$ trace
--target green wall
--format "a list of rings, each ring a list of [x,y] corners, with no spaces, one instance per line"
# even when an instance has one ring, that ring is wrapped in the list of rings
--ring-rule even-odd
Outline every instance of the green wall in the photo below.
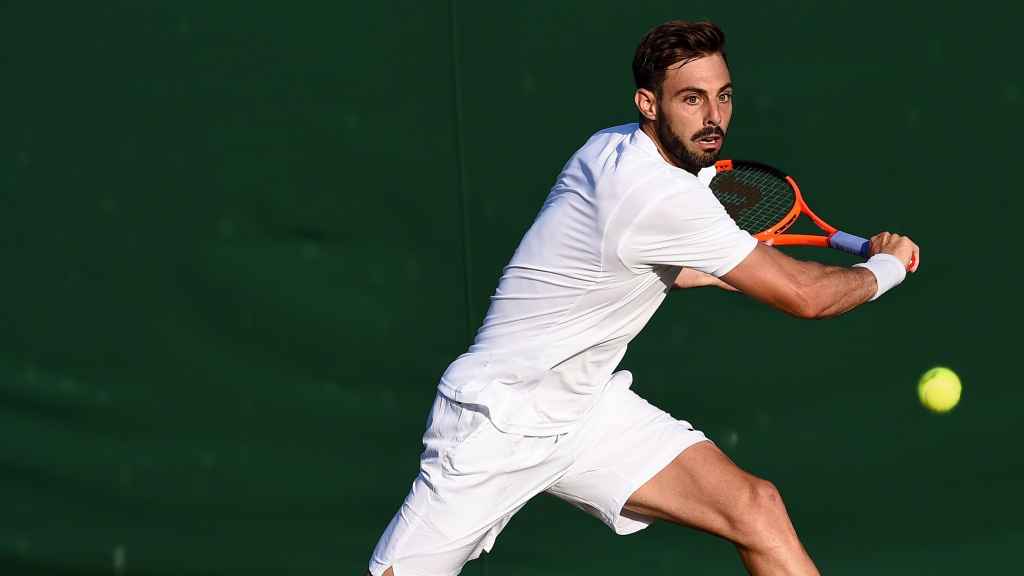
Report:
[[[1012,180],[1022,123],[1019,10],[994,1],[924,5],[846,3],[582,2],[450,3],[11,2],[0,5],[0,354],[0,574],[357,574],[415,475],[425,417],[440,371],[468,345],[500,272],[567,157],[599,128],[632,120],[630,59],[647,28],[670,18],[712,18],[726,30],[737,101],[727,154],[779,164],[797,177],[816,210],[855,232],[905,231],[922,245],[922,269],[895,292],[847,316],[822,323],[794,320],[733,294],[704,290],[673,294],[624,359],[645,398],[704,429],[742,466],[777,483],[809,550],[827,574],[958,574],[1014,571],[1024,539],[1019,411],[1024,395],[1012,369],[1021,317],[1014,215],[1021,210],[1020,185]],[[489,558],[468,565],[465,574],[741,573],[728,543],[664,524],[626,539],[551,497],[539,497],[509,525]],[[916,376],[936,363],[950,365],[965,379],[964,401],[948,416],[929,415],[914,398]],[[850,264],[846,256],[803,249],[796,255]]]

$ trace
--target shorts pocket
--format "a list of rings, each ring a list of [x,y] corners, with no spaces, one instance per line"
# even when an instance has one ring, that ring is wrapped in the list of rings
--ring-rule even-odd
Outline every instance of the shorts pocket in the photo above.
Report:
[[[476,473],[487,470],[487,446],[494,443],[486,441],[486,437],[500,432],[496,430],[485,415],[480,412],[468,409],[459,405],[458,410],[462,411],[457,438],[444,452],[441,459],[443,469],[447,474],[459,476]],[[479,449],[475,448],[478,443],[483,443],[483,447]]]
[[[450,476],[488,475],[503,474],[532,467],[544,462],[556,447],[558,436],[525,436],[503,432],[497,429],[486,415],[475,411],[472,424],[473,429],[459,442],[451,446],[445,453],[442,459],[443,470]]]

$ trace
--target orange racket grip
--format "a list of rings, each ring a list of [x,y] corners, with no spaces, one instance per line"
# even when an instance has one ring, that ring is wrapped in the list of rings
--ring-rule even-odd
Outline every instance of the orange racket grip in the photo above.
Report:
[[[754,237],[769,245],[782,246],[800,246],[829,247],[828,237],[817,235],[789,234],[783,234],[775,236],[768,236],[765,238]]]

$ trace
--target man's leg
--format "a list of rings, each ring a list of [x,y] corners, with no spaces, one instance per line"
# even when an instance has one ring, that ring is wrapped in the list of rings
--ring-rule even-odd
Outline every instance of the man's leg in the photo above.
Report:
[[[527,436],[505,433],[496,428],[483,412],[450,400],[439,394],[435,400],[424,436],[424,449],[420,461],[420,470],[403,504],[391,520],[371,554],[369,569],[372,575],[415,574],[457,574],[465,564],[491,548],[501,531],[526,502],[556,480],[571,463],[571,454],[559,455],[559,436]]]
[[[711,442],[700,442],[684,450],[666,467],[635,491],[624,506],[626,510],[696,528],[726,538],[736,545],[743,561],[750,573],[756,575],[817,575],[818,571],[799,541],[777,489],[769,482],[743,471]]]

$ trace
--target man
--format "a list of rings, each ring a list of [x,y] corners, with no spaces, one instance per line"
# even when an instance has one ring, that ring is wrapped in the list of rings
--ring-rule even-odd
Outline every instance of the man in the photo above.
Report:
[[[796,260],[758,242],[738,228],[708,188],[731,119],[733,90],[724,52],[724,35],[714,24],[672,21],[651,30],[638,46],[633,65],[639,123],[599,131],[570,159],[504,272],[485,320],[468,352],[451,364],[442,377],[426,430],[420,471],[407,498],[378,543],[369,564],[372,576],[453,575],[491,546],[510,518],[535,494],[549,492],[598,517],[619,534],[634,533],[659,518],[706,531],[733,541],[751,574],[817,574],[817,570],[800,543],[777,490],[770,483],[744,472],[692,426],[650,405],[630,390],[631,374],[614,370],[630,341],[646,323],[670,289],[709,285],[737,290],[797,317],[814,318],[840,314],[880,295],[903,280],[908,265],[920,263],[918,247],[906,237],[884,232],[871,238],[871,259],[850,269]]]

